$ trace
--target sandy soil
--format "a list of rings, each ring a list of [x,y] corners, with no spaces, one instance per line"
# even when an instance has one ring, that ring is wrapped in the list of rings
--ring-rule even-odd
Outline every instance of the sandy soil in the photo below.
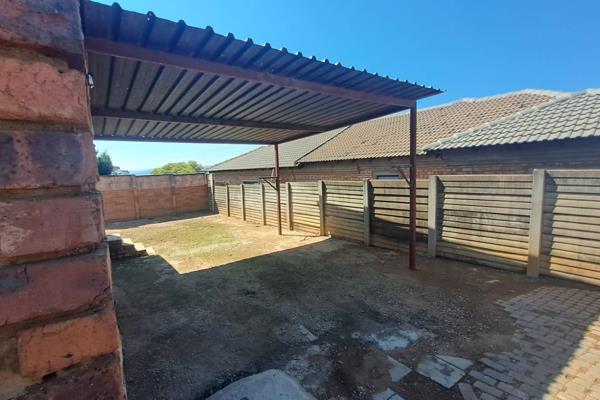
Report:
[[[236,379],[272,368],[282,369],[298,379],[304,387],[319,399],[367,399],[388,387],[410,399],[460,399],[457,389],[447,390],[413,371],[399,383],[390,382],[388,354],[414,369],[423,356],[437,353],[475,359],[485,353],[511,350],[514,322],[495,302],[544,286],[578,286],[564,281],[543,278],[535,281],[522,275],[440,259],[419,258],[417,272],[407,271],[407,255],[329,238],[309,237],[297,232],[278,237],[274,229],[219,216],[200,216],[192,220],[193,225],[215,224],[219,232],[234,235],[236,242],[225,250],[214,247],[199,258],[178,259],[177,254],[187,254],[194,249],[180,248],[162,253],[160,240],[143,243],[159,250],[157,256],[115,262],[113,273],[119,324],[123,338],[125,371],[129,396],[133,399],[203,399]],[[413,333],[419,338],[406,348],[384,351],[375,339],[392,339],[405,330]],[[115,227],[125,236],[139,242],[141,229],[147,232],[161,227],[150,222]],[[182,246],[202,246],[200,242],[181,239]],[[174,228],[191,220],[161,222]]]

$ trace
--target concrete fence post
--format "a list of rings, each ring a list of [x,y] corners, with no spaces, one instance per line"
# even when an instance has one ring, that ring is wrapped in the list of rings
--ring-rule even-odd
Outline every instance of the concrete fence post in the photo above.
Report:
[[[215,191],[216,191],[215,187],[214,174],[210,173],[209,175],[208,173],[208,181],[210,197],[211,197],[210,202],[210,211],[215,212],[217,208],[216,206]]]
[[[370,185],[370,181],[371,180],[367,179],[363,181],[363,239],[365,246],[370,246]]]
[[[287,215],[287,220],[288,230],[293,230],[293,212],[292,195],[291,184],[292,183],[288,182],[284,185],[286,185],[286,194],[287,212],[286,217]]]
[[[246,216],[245,197],[245,188],[244,184],[241,184],[240,187],[240,200],[241,204],[242,220],[246,221]]]
[[[265,225],[267,224],[266,213],[266,205],[265,192],[265,188],[263,183],[261,183],[260,186],[261,209],[262,222],[264,226]]]
[[[531,207],[530,213],[529,230],[528,258],[527,269],[527,275],[531,277],[538,277],[539,275],[541,260],[540,261],[541,254],[543,230],[543,215],[546,179],[546,171],[542,169],[535,169],[533,172]]]
[[[227,215],[228,217],[231,216],[230,197],[230,191],[229,184],[226,184],[226,205]]]
[[[428,196],[428,255],[431,257],[436,257],[437,253],[437,241],[439,233],[438,228],[438,191],[440,183],[438,176],[434,175],[429,175]]]
[[[326,209],[325,205],[326,201],[326,193],[325,182],[319,179],[318,184],[319,203],[320,217],[320,235],[325,236],[327,231],[326,226],[326,217],[325,215]]]
[[[141,218],[139,202],[138,186],[137,181],[137,177],[133,175],[131,177],[131,183],[133,195],[134,209],[135,213],[135,217],[136,219],[140,219]]]
[[[175,179],[176,179],[174,175],[169,175],[170,186],[171,200],[172,209],[172,213],[175,214],[177,213],[177,205],[176,192]]]

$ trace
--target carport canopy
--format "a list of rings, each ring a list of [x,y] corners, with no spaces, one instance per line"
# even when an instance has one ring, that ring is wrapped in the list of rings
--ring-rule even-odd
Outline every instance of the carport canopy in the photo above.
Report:
[[[111,6],[84,0],[81,9],[90,78],[94,86],[90,93],[95,139],[189,143],[274,144],[277,157],[277,144],[404,110],[411,109],[416,154],[416,101],[441,92],[437,89],[386,77],[297,53],[290,53],[285,48],[275,49],[268,44],[258,45],[250,39],[240,40],[229,34],[225,36],[214,33],[211,27],[197,28],[188,26],[181,20],[177,22],[158,18],[151,12],[144,14],[124,10],[116,3]],[[278,162],[274,179],[279,187]],[[415,169],[414,158],[411,162],[411,176]]]

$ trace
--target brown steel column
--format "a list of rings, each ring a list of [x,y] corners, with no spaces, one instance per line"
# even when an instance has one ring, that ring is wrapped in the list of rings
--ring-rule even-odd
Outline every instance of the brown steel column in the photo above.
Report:
[[[279,153],[278,144],[274,144],[275,154],[275,182],[277,202],[277,211],[278,231],[278,235],[282,235],[281,209],[280,183],[279,159]]]
[[[409,254],[409,270],[416,270],[416,162],[417,140],[417,110],[416,105],[410,108],[410,152],[409,187],[410,196],[409,203]]]

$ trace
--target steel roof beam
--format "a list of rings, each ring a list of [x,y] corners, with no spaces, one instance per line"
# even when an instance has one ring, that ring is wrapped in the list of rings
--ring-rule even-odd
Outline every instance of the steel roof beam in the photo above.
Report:
[[[108,109],[100,107],[92,107],[92,116],[101,117],[162,122],[180,123],[202,125],[242,127],[275,130],[285,130],[316,133],[326,131],[330,128],[308,125],[302,125],[244,120],[232,120],[202,117],[179,116],[164,114],[158,114],[143,112],[120,110]]]
[[[263,145],[272,145],[278,143],[278,142],[270,140],[253,140],[215,139],[184,139],[186,140],[166,137],[154,137],[132,136],[101,136],[93,138],[94,140],[115,141],[149,142],[172,143],[183,143],[206,144],[240,144]]]
[[[262,72],[206,60],[146,48],[134,45],[101,38],[87,36],[85,40],[85,46],[88,52],[103,55],[169,66],[237,79],[284,87],[321,94],[322,95],[393,106],[404,109],[413,108],[417,102],[413,100],[381,95],[344,88]]]

